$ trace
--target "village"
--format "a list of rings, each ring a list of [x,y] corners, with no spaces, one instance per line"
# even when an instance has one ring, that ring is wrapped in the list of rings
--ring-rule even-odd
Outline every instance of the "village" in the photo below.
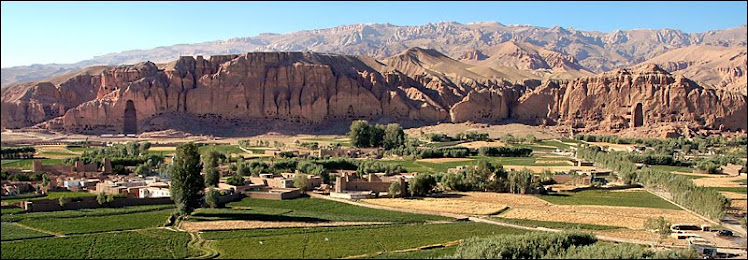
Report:
[[[140,138],[132,136],[101,136],[96,140],[22,140],[3,144],[3,211],[20,214],[114,207],[145,207],[149,205],[173,205],[168,170],[174,159],[176,147],[187,142],[197,142],[203,157],[211,153],[218,178],[215,185],[206,185],[203,193],[215,192],[220,205],[241,204],[245,201],[267,200],[276,201],[321,199],[380,209],[491,222],[506,226],[535,229],[546,223],[559,223],[547,227],[576,226],[592,228],[593,233],[611,241],[656,244],[664,248],[691,247],[706,255],[738,255],[735,250],[721,248],[746,247],[738,241],[746,236],[738,223],[728,237],[711,235],[727,233],[724,223],[713,222],[671,206],[638,206],[624,201],[597,204],[593,201],[573,201],[575,194],[606,197],[630,194],[662,201],[639,183],[625,182],[612,170],[616,167],[595,162],[578,151],[581,144],[634,154],[650,155],[655,148],[648,145],[616,144],[609,140],[584,141],[586,137],[538,139],[531,135],[521,136],[504,135],[493,137],[473,131],[450,136],[445,134],[420,134],[410,131],[408,149],[388,150],[383,147],[357,147],[353,136],[270,137],[247,139],[223,139],[212,137],[176,137]],[[638,171],[659,167],[673,170],[673,174],[689,176],[706,186],[712,185],[705,180],[738,180],[725,185],[734,188],[721,188],[733,201],[728,214],[735,219],[745,218],[745,182],[738,181],[746,178],[744,164],[730,162],[715,167],[659,166],[645,160],[632,163]],[[184,227],[192,231],[237,230],[272,225],[295,227],[298,223],[289,224],[228,220],[185,222]],[[655,221],[651,216],[664,216],[668,224],[669,237],[661,237],[645,223]],[[496,183],[498,176],[480,180],[481,189],[469,182],[482,174],[504,175],[508,184]],[[12,155],[4,147],[34,147],[34,154]],[[715,150],[706,149],[702,152],[680,153],[685,158],[696,158],[713,155]],[[626,215],[621,222],[613,224],[608,219]],[[208,180],[208,171],[205,167],[202,174]],[[625,207],[602,206],[620,204]],[[519,180],[527,175],[527,182]]]

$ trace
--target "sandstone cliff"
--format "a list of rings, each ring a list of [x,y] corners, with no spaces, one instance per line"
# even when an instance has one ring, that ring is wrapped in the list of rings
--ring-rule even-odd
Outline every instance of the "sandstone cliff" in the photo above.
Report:
[[[102,67],[70,75],[65,79],[11,87],[2,91],[2,127],[15,128],[35,125],[67,132],[98,133],[120,133],[129,127],[139,132],[169,129],[185,118],[213,118],[218,121],[249,120],[283,121],[299,125],[322,125],[355,119],[426,122],[477,122],[496,123],[508,119],[532,124],[567,125],[578,127],[614,129],[630,127],[631,107],[642,102],[645,124],[668,122],[691,125],[696,128],[720,128],[734,130],[746,128],[746,96],[737,93],[705,88],[682,76],[674,76],[654,65],[631,69],[621,69],[599,75],[568,80],[547,80],[542,83],[512,83],[494,70],[462,63],[433,50],[412,48],[382,61],[367,57],[301,52],[248,53],[243,55],[222,55],[209,57],[182,57],[175,61],[159,65],[149,62],[117,67]],[[211,128],[215,125],[193,125],[189,127]]]
[[[581,127],[616,129],[634,127],[631,119],[637,104],[641,102],[644,126],[663,122],[686,125],[695,128],[708,128],[730,130],[746,129],[746,96],[732,91],[704,88],[683,76],[670,74],[656,65],[648,65],[632,69],[619,69],[596,76],[581,78],[564,82],[547,82],[533,91],[521,97],[513,112],[513,117],[521,121],[542,124],[557,124]]]

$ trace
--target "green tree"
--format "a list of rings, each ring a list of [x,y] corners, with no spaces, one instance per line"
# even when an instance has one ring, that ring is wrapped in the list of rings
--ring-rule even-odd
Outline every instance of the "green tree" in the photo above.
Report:
[[[140,166],[139,164],[134,173],[138,175],[146,176],[150,175],[151,171],[149,167],[145,164],[141,164]]]
[[[69,203],[70,199],[66,197],[60,197],[58,200],[58,202],[61,207],[65,207],[65,205],[67,205]]]
[[[202,197],[201,193],[205,186],[203,176],[200,174],[202,170],[202,165],[197,145],[192,142],[181,145],[177,147],[173,165],[170,173],[171,181],[170,188],[171,198],[176,202],[178,214],[182,216],[189,215],[195,208],[199,207]]]
[[[103,206],[106,202],[106,195],[102,190],[99,194],[98,193],[96,198],[98,203],[98,204]]]
[[[217,186],[219,182],[220,175],[216,167],[208,167],[205,171],[205,183],[206,187],[217,187]]]
[[[230,185],[239,186],[243,186],[245,183],[245,181],[243,177],[235,174],[236,175],[233,175],[228,178],[227,179],[226,183]]]
[[[399,124],[393,124],[388,124],[385,129],[384,134],[383,146],[385,150],[390,150],[404,145],[406,138],[405,134],[402,128]]]
[[[211,208],[218,208],[219,206],[219,195],[217,191],[212,187],[211,186],[205,195],[205,203]]]
[[[525,138],[525,140],[526,142],[531,144],[537,142],[537,138],[532,134],[527,134]]]
[[[365,120],[356,120],[351,123],[350,128],[348,135],[350,139],[353,146],[358,147],[370,147],[371,133],[369,122]]]
[[[436,185],[436,179],[431,175],[419,175],[412,179],[412,180],[409,184],[408,191],[414,196],[424,196],[430,193]]]
[[[670,229],[671,223],[665,219],[661,216],[657,218],[647,218],[644,223],[644,228],[648,230],[654,230],[662,236],[666,236],[670,233]]]
[[[391,197],[394,198],[401,195],[401,190],[402,188],[399,181],[393,181],[389,187],[389,188],[388,192]]]
[[[310,188],[310,182],[309,177],[305,174],[297,174],[293,177],[294,185],[295,187],[300,189],[301,192],[304,193]]]

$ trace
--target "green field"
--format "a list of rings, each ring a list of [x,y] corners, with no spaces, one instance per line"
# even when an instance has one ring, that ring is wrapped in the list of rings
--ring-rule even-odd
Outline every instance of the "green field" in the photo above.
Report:
[[[5,241],[23,239],[44,237],[52,236],[49,234],[43,233],[32,230],[21,226],[14,223],[10,223],[2,222],[0,225],[0,231],[1,229],[0,235],[1,239],[0,240]]]
[[[524,219],[509,218],[499,217],[495,217],[491,219],[501,222],[518,225],[532,227],[542,227],[556,229],[573,229],[596,230],[608,230],[621,229],[621,227],[601,225],[586,224],[572,223],[563,222],[543,221]]]
[[[245,198],[240,201],[226,204],[230,207],[248,207],[250,210],[234,209],[228,209],[221,212],[206,210],[197,212],[193,218],[197,220],[236,219],[269,219],[293,221],[366,221],[408,223],[414,223],[435,220],[446,220],[450,218],[428,215],[423,215],[367,208],[329,200],[310,198],[302,198],[291,200],[269,200]]]
[[[535,143],[546,146],[550,146],[564,150],[566,150],[570,149],[571,145],[555,140],[542,140]]]
[[[214,150],[224,154],[237,153],[245,153],[244,151],[240,149],[238,145],[207,145],[199,147],[199,150],[201,153],[210,150]]]
[[[150,259],[177,258],[181,259],[199,255],[197,251],[190,249],[187,245],[190,239],[187,233],[166,230],[150,229],[130,232],[109,233],[63,237],[33,239],[27,240],[2,242],[2,259],[53,259],[123,259],[142,258]]]
[[[169,209],[173,209],[174,205],[169,204],[167,205],[157,205],[137,206],[117,208],[105,208],[87,209],[71,210],[48,212],[36,212],[2,216],[2,222],[27,220],[50,219],[75,218],[86,217],[93,217],[102,216],[117,215],[134,213],[155,211]]]
[[[36,228],[63,234],[81,234],[124,230],[139,229],[159,226],[164,224],[174,210],[160,210],[162,211],[145,212],[137,213],[102,216],[88,216],[73,218],[60,218],[27,220],[22,220],[20,223]]]
[[[63,164],[63,159],[55,159],[43,158],[45,159],[37,158],[32,159],[24,159],[2,160],[0,163],[2,168],[19,168],[25,170],[32,170],[32,164],[34,160],[41,160],[44,165]]]
[[[520,234],[528,231],[483,223],[464,222],[460,223],[392,225],[351,228],[306,228],[292,229],[297,233],[289,233],[287,228],[260,233],[251,230],[206,232],[202,234],[205,239],[215,240],[212,245],[221,253],[220,258],[337,258],[367,254],[384,251],[400,250],[439,243],[443,243],[476,236],[485,236],[495,234]]]
[[[421,172],[430,173],[447,172],[448,169],[466,165],[475,165],[481,160],[485,160],[496,165],[510,165],[533,166],[568,166],[568,163],[536,163],[536,159],[567,161],[568,157],[561,157],[557,156],[553,157],[544,156],[532,157],[499,157],[473,156],[465,159],[474,159],[472,160],[460,161],[452,162],[434,163],[412,160],[381,160],[377,162],[392,164],[401,165],[409,172]]]
[[[96,147],[66,147],[67,150],[74,152],[83,152],[96,149]]]
[[[748,184],[748,179],[742,179],[734,181],[742,184]]]
[[[718,190],[716,191],[732,192],[739,193],[748,194],[748,191],[746,187],[708,187],[709,189]]]
[[[40,152],[39,155],[50,156],[65,156],[74,157],[79,155],[77,154],[68,152],[50,151],[43,151],[45,152]]]
[[[463,141],[450,141],[446,142],[435,142],[426,144],[425,146],[433,148],[437,148],[444,147],[453,146],[465,142]]]
[[[677,206],[645,191],[617,192],[594,190],[564,193],[554,193],[547,195],[538,195],[538,197],[551,203],[559,205],[595,205],[611,206],[642,207],[681,210]]]
[[[659,165],[651,165],[648,167],[650,167],[654,169],[663,170],[673,172],[673,171],[690,173],[693,172],[693,168],[691,168],[684,166],[679,166]],[[695,178],[699,178],[701,177],[695,176],[690,176]]]
[[[5,215],[3,214],[8,214],[17,213],[21,211],[23,211],[23,209],[19,207],[2,207],[4,208],[0,208],[0,214]]]
[[[51,199],[58,199],[61,197],[71,198],[96,196],[96,194],[88,192],[50,192],[46,195],[48,196],[30,198],[26,199],[22,198],[18,199],[11,199],[3,200],[3,202],[12,203],[14,203],[26,200],[32,201],[36,200]]]
[[[443,258],[446,256],[450,256],[454,255],[455,251],[457,250],[457,246],[452,246],[448,247],[443,247],[431,249],[399,253],[386,253],[372,257],[370,258],[377,259],[438,259]]]

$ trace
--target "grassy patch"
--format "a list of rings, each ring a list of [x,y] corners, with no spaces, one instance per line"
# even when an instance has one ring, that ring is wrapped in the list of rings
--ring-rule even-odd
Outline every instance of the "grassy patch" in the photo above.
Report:
[[[47,237],[52,235],[39,232],[17,225],[13,223],[8,223],[2,222],[4,223],[0,223],[0,240],[5,241],[23,239],[32,238]]]
[[[743,184],[748,184],[748,179],[739,179],[741,180],[736,180],[733,182],[737,182]]]
[[[23,211],[23,209],[19,207],[2,207],[4,208],[0,208],[0,214],[5,215],[3,214],[8,214],[17,213]]]
[[[244,151],[240,149],[238,145],[207,145],[199,147],[199,150],[201,153],[210,150],[214,150],[224,154],[237,153],[245,153]]]
[[[39,153],[40,155],[49,156],[63,156],[74,157],[79,155],[77,154],[68,152],[52,151],[44,151]]]
[[[132,213],[156,211],[161,210],[172,209],[176,206],[170,204],[168,205],[155,205],[139,206],[116,208],[107,208],[87,209],[71,210],[48,212],[38,212],[26,213],[11,215],[2,215],[2,221],[5,222],[10,221],[33,220],[41,219],[66,218],[91,217],[98,216],[104,216],[126,214]]]
[[[230,207],[250,207],[249,212],[248,210],[220,213],[196,213],[196,217],[208,218],[231,219],[285,219],[289,221],[365,221],[388,222],[407,223],[422,222],[432,220],[444,220],[450,218],[430,215],[423,215],[367,208],[329,200],[309,198],[302,198],[291,200],[270,200],[245,198],[240,201],[227,204]]]
[[[537,144],[538,144],[546,146],[551,146],[559,149],[566,150],[570,149],[571,145],[555,140],[542,140],[537,142]]]
[[[615,192],[595,190],[589,190],[573,193],[554,193],[547,195],[538,195],[538,197],[551,203],[559,205],[593,205],[614,206],[637,207],[643,207],[681,210],[676,206],[656,196],[645,191],[619,192]]]
[[[451,246],[449,247],[445,247],[423,250],[409,252],[395,253],[386,253],[372,257],[372,259],[441,259],[447,256],[453,256],[457,249],[457,246]]]
[[[8,168],[17,168],[25,170],[32,170],[32,165],[34,160],[40,160],[45,165],[63,164],[63,159],[52,159],[46,158],[42,159],[38,158],[32,159],[9,160],[2,160],[1,166],[3,169]],[[10,161],[12,162],[5,162]]]
[[[3,202],[14,203],[26,200],[32,201],[36,200],[53,199],[58,199],[61,197],[71,198],[96,196],[96,194],[88,192],[50,192],[46,195],[48,196],[39,197],[35,197],[26,199],[27,198],[13,199],[3,200]]]
[[[19,223],[33,227],[65,234],[80,234],[113,231],[137,229],[155,227],[163,225],[173,211],[171,210],[160,210],[162,211],[145,212],[126,214],[103,216],[88,216],[73,218],[60,218],[46,219],[24,220]]]
[[[121,259],[146,258],[151,259],[162,258],[185,258],[199,255],[199,253],[187,247],[190,238],[187,233],[152,229],[132,232],[128,232],[88,235],[53,238],[46,238],[6,242],[2,242],[2,259],[8,259],[12,258],[33,259]]]
[[[464,222],[462,223],[405,225],[390,225],[382,227],[341,229],[323,229],[313,228],[299,229],[304,233],[272,235],[248,237],[239,235],[228,239],[224,237],[214,236],[215,233],[230,233],[237,232],[250,235],[251,231],[236,231],[204,232],[205,239],[219,239],[212,244],[221,252],[220,258],[338,258],[373,253],[383,251],[399,250],[452,241],[471,237],[498,234],[520,234],[528,231],[482,223]]]
[[[96,149],[95,147],[67,147],[66,149],[72,152],[83,152],[91,150]]]
[[[719,191],[728,192],[733,192],[737,193],[748,194],[748,191],[746,187],[707,187],[707,188]]]
[[[533,227],[542,227],[556,229],[573,229],[596,230],[608,230],[621,229],[621,227],[600,225],[587,224],[571,223],[563,222],[543,221],[524,219],[510,218],[498,217],[494,217],[493,219],[501,222],[518,225]]]
[[[462,143],[464,141],[450,141],[446,142],[435,142],[426,144],[427,147],[436,148],[452,146]]]
[[[650,165],[649,167],[653,168],[654,169],[663,170],[672,172],[675,171],[680,172],[684,172],[689,173],[693,171],[693,169],[685,166],[678,166],[660,165]],[[698,176],[694,176],[692,177],[699,178],[699,176]]]

